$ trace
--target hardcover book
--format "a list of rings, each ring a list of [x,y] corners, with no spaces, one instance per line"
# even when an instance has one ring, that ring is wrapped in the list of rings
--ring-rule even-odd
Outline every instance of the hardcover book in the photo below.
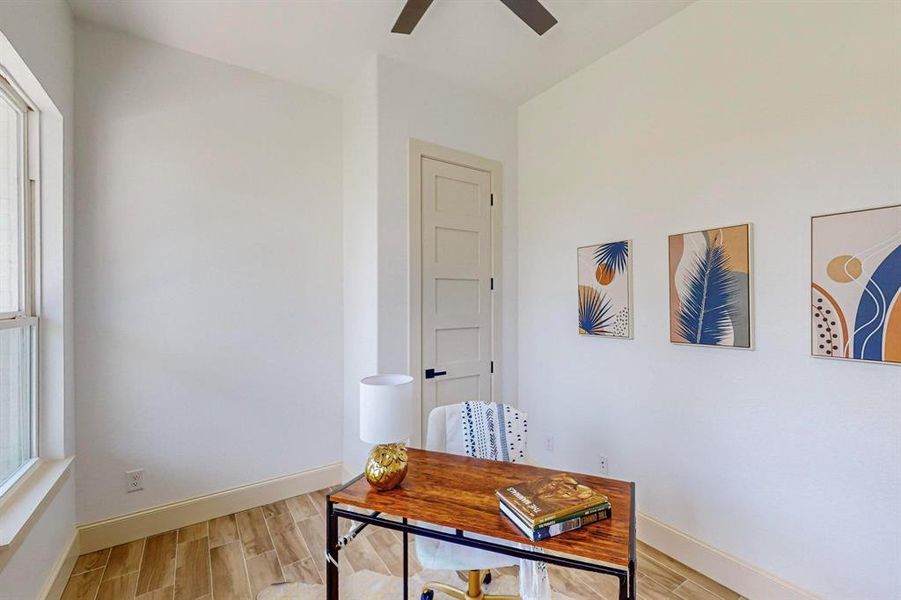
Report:
[[[520,483],[496,490],[499,500],[514,511],[530,529],[535,529],[552,522],[606,504],[609,509],[608,497],[580,483],[569,474],[561,473],[553,476]]]
[[[609,504],[605,504],[602,508],[594,509],[586,513],[578,513],[582,516],[572,517],[541,526],[534,529],[530,528],[509,506],[501,501],[500,506],[501,512],[527,537],[532,541],[539,541],[581,528],[587,525],[610,517],[610,509]]]
[[[611,508],[609,503],[603,503],[586,509],[551,519],[543,519],[539,522],[538,527],[543,527],[561,523],[579,517],[585,517],[591,514],[607,510]],[[515,515],[524,523],[528,520],[526,516],[517,512],[515,508],[505,503],[501,498],[499,503],[503,509],[504,507]]]

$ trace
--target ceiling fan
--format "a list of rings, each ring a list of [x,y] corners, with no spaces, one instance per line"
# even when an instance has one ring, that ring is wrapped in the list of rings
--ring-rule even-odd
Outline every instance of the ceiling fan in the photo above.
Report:
[[[539,35],[543,34],[558,22],[551,14],[538,0],[499,0]],[[433,1],[434,0],[407,0],[398,18],[391,31],[395,33],[410,34],[416,26]]]

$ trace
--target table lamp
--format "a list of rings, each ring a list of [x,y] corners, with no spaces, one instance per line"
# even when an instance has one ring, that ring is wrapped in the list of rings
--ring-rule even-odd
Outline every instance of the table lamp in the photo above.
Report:
[[[405,444],[412,433],[412,388],[413,378],[407,375],[393,374],[366,377],[360,381],[360,439],[365,442],[376,444],[370,454],[365,467],[365,477],[372,487],[380,491],[390,490],[398,486],[407,474],[407,452]]]

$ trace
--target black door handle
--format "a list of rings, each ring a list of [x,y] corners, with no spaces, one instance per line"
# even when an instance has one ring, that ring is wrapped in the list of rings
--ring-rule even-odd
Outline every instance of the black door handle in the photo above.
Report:
[[[425,370],[425,379],[432,379],[436,377],[446,375],[448,371],[436,371],[430,368]]]

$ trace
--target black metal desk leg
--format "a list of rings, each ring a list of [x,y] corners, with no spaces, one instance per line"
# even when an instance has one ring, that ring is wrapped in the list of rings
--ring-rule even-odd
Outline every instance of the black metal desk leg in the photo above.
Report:
[[[409,599],[408,590],[409,581],[408,583],[408,532],[404,530],[403,535],[403,600]],[[404,525],[407,525],[407,519],[403,517],[402,521]]]
[[[339,557],[338,548],[338,517],[334,512],[334,505],[327,497],[326,504],[326,519],[327,523],[326,542],[326,596],[327,600],[339,600],[339,580],[338,561]]]
[[[637,590],[636,592],[637,581],[636,564],[634,560],[630,560],[629,565],[629,596],[630,600],[637,600]]]
[[[632,600],[629,594],[629,589],[630,583],[627,574],[623,574],[618,576],[619,588],[619,600]]]

